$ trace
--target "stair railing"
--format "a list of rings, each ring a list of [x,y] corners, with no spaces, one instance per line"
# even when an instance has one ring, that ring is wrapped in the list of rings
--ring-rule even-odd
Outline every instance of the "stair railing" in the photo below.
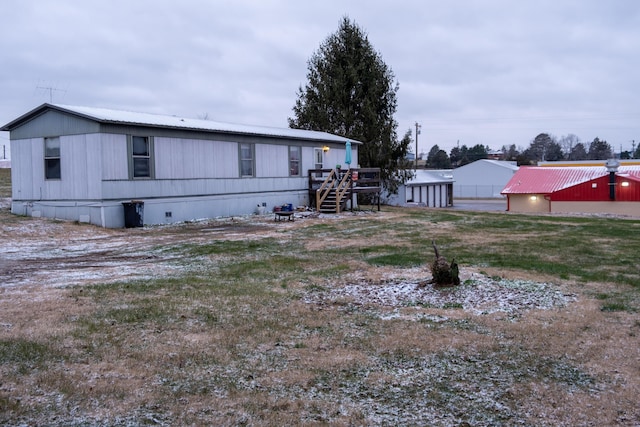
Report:
[[[322,204],[327,197],[331,192],[335,185],[337,178],[336,170],[332,169],[327,177],[316,191],[316,208],[319,210]]]
[[[336,186],[336,213],[340,213],[340,208],[342,204],[342,200],[346,193],[350,190],[351,186],[351,178],[352,174],[350,168],[344,174],[341,179],[338,180]]]
[[[330,195],[332,191],[335,191],[336,202],[336,213],[340,213],[343,199],[352,187],[352,173],[350,169],[342,174],[337,169],[332,169],[321,185],[316,191],[316,208],[319,210],[326,198]]]

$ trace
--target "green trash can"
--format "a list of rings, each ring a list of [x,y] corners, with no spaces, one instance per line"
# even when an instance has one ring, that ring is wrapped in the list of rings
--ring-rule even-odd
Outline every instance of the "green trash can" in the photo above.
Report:
[[[130,202],[123,202],[125,228],[143,227],[144,202],[135,200]]]

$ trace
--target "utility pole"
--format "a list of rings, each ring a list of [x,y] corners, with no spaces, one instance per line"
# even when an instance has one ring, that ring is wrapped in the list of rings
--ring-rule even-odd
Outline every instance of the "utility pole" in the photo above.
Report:
[[[633,159],[635,155],[635,140],[630,141],[632,142],[632,147],[631,158]]]
[[[415,123],[416,131],[416,144],[415,163],[415,170],[417,170],[418,166],[418,136],[421,132],[421,125],[417,122]]]

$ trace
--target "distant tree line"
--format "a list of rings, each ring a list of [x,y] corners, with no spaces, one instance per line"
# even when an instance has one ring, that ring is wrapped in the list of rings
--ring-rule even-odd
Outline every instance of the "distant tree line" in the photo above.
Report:
[[[605,160],[614,157],[614,151],[609,143],[596,137],[593,141],[586,143],[582,142],[576,135],[572,134],[558,138],[547,133],[541,133],[534,138],[526,149],[518,147],[514,144],[501,147],[499,160],[515,161],[519,165],[534,165],[542,161],[557,161],[568,160],[572,161],[585,160]],[[481,144],[477,144],[470,148],[465,145],[454,147],[448,154],[436,144],[430,150],[426,158],[425,167],[433,169],[445,169],[459,167],[477,160],[489,158],[490,148]],[[620,159],[640,158],[640,144],[635,152],[627,151],[620,153]]]

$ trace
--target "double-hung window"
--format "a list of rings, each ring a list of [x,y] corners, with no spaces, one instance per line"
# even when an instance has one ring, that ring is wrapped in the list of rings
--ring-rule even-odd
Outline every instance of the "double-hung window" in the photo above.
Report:
[[[241,143],[239,145],[240,173],[241,177],[255,177],[255,149],[253,144]]]
[[[297,146],[289,146],[289,176],[301,176],[300,170],[301,156],[301,147]]]
[[[60,137],[49,137],[44,139],[44,147],[45,179],[50,180],[61,180],[61,167],[60,144]]]
[[[154,173],[153,160],[153,138],[145,136],[131,136],[128,141],[129,161],[129,174],[131,179],[146,178],[153,178]]]

